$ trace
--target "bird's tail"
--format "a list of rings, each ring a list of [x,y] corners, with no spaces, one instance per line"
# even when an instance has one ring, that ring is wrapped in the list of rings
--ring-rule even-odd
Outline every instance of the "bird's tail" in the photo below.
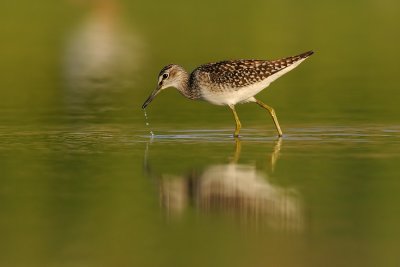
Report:
[[[279,59],[270,61],[271,66],[275,66],[274,67],[273,73],[279,72],[283,73],[281,75],[291,70],[296,67],[303,61],[314,53],[313,51],[308,51],[301,54],[294,56]]]
[[[314,53],[311,49],[310,51],[308,51],[298,55],[285,58],[276,60],[274,60],[274,62],[278,62],[285,63],[284,65],[290,66],[291,65],[299,61],[307,58],[313,54]]]
[[[308,51],[296,56],[293,57],[295,58],[299,58],[301,59],[306,58],[312,55],[313,53],[314,55],[314,51],[310,50],[311,51]]]

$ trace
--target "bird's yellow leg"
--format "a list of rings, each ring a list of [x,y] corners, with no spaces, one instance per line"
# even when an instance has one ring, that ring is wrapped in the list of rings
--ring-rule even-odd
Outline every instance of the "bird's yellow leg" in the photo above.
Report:
[[[278,135],[281,137],[283,134],[280,127],[276,114],[273,108],[267,105],[261,101],[256,99],[256,103],[260,106],[267,110],[270,114],[273,120],[275,125],[278,132]]]
[[[234,133],[234,137],[238,137],[239,136],[239,132],[241,128],[241,124],[238,116],[235,109],[234,105],[229,105],[230,109],[231,109],[235,119],[236,125],[235,131]]]

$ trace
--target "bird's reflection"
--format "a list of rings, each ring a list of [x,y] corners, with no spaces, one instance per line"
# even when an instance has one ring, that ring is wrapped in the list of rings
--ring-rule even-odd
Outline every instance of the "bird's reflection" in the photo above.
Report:
[[[233,217],[242,223],[259,225],[263,223],[275,229],[280,229],[292,231],[300,231],[304,228],[303,207],[300,195],[296,189],[283,187],[269,182],[270,178],[266,171],[258,170],[255,165],[239,163],[242,145],[240,139],[235,140],[235,150],[232,158],[228,164],[211,164],[200,171],[190,170],[181,175],[173,175],[165,173],[156,176],[153,167],[149,165],[148,146],[145,155],[145,165],[146,173],[157,180],[161,206],[170,217],[180,217],[187,210],[192,207],[201,214],[222,214]],[[273,150],[270,154],[269,169],[272,175],[279,156],[282,144],[282,139],[278,139],[274,145]]]

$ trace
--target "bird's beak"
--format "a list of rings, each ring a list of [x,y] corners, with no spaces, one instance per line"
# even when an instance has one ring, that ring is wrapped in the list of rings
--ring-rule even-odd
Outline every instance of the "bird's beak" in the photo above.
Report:
[[[145,109],[160,91],[158,86],[151,94],[147,99],[142,106],[142,109]]]

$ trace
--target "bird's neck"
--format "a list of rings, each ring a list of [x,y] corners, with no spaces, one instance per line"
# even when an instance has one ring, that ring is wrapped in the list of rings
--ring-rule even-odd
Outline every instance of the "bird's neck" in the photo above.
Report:
[[[176,87],[179,92],[184,96],[189,99],[195,100],[193,99],[198,99],[199,97],[197,93],[197,90],[191,86],[189,74],[185,71],[181,73],[181,75],[180,80]]]

